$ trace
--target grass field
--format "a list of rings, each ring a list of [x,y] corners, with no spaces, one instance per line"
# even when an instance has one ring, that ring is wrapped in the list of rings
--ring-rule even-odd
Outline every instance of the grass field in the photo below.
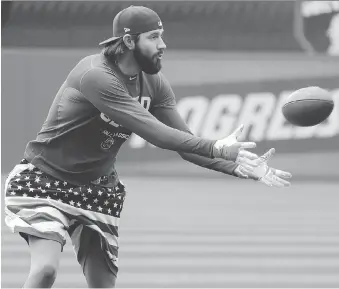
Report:
[[[339,287],[339,204],[338,183],[312,182],[295,182],[290,189],[272,189],[252,182],[229,179],[152,177],[134,177],[122,178],[128,189],[128,192],[121,221],[120,240],[120,270],[117,287],[261,287],[306,287],[310,288]],[[27,275],[29,267],[29,252],[24,240],[9,231],[2,221],[2,287],[21,287]],[[55,287],[67,288],[86,287],[86,283],[68,241],[63,254]]]

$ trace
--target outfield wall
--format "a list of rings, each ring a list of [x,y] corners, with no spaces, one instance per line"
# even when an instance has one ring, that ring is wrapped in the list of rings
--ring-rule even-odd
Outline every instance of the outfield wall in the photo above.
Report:
[[[273,146],[281,153],[339,151],[339,81],[338,60],[308,58],[304,56],[261,55],[248,57],[244,56],[232,57],[226,54],[203,52],[185,57],[180,51],[165,55],[164,72],[170,81],[176,94],[179,111],[196,134],[210,138],[217,138],[227,135],[240,123],[246,124],[245,138],[258,142],[259,152]],[[97,52],[92,50],[77,51],[71,50],[10,50],[2,49],[2,171],[6,172],[22,157],[26,143],[35,137],[45,119],[50,105],[60,85],[76,62],[85,55]],[[281,104],[288,93],[298,88],[312,85],[317,85],[331,90],[337,105],[328,121],[318,126],[309,129],[292,127],[285,122],[281,113]],[[153,161],[167,159],[173,157],[173,153],[154,148],[138,137],[134,135],[123,148],[119,157],[119,162],[144,160]]]
[[[297,80],[288,80],[257,82],[229,83],[202,84],[198,86],[191,85],[175,87],[178,101],[177,107],[180,113],[195,134],[209,139],[218,139],[230,134],[239,124],[245,124],[244,138],[255,141],[260,145],[276,147],[281,152],[297,152],[331,150],[339,150],[338,144],[339,138],[339,93],[338,78],[334,77],[320,78]],[[336,108],[328,119],[320,125],[308,128],[298,127],[293,126],[286,122],[281,112],[281,108],[287,96],[297,88],[314,85],[330,89],[337,104]],[[132,149],[144,149],[148,146],[144,140],[134,136],[129,144]]]

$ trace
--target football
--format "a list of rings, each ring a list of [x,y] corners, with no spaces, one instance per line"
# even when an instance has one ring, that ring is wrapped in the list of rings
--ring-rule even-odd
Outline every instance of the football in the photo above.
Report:
[[[312,87],[307,87],[297,90],[288,96],[282,108],[282,112],[285,118],[292,124],[297,126],[306,127],[313,126],[318,124],[322,122],[328,118],[332,112],[334,107],[334,103],[330,92],[324,89],[319,87],[314,86]]]

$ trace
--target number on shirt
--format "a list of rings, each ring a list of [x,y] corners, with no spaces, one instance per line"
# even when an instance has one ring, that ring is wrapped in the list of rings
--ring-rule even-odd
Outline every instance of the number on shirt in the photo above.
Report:
[[[140,104],[147,110],[149,110],[151,102],[151,100],[149,96],[142,96],[140,100]]]

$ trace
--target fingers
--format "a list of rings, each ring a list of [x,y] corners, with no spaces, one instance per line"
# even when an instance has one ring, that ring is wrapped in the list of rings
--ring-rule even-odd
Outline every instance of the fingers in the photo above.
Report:
[[[281,183],[275,180],[271,177],[264,176],[266,177],[263,177],[260,181],[268,186],[272,187],[276,187],[280,188],[285,186]]]
[[[272,158],[275,153],[275,149],[273,148],[271,148],[271,149],[261,156],[260,157],[261,160],[265,162],[267,162]]]
[[[234,162],[242,166],[247,170],[248,170],[252,172],[260,163],[260,161],[258,159],[254,160],[249,159],[245,157],[242,157],[239,153],[238,156]]]
[[[256,143],[254,142],[239,142],[238,144],[240,149],[247,149],[254,148],[256,147]]]
[[[261,182],[268,186],[272,187],[273,185],[270,181],[265,178],[261,178],[260,181]]]
[[[258,155],[255,154],[251,152],[244,150],[240,150],[238,156],[241,157],[246,158],[251,160],[255,160],[259,158]]]
[[[272,168],[271,169],[277,177],[288,179],[286,178],[292,178],[292,174],[288,172]]]
[[[240,136],[243,130],[244,126],[242,123],[240,126],[233,131],[231,135],[234,135],[236,139]]]
[[[273,176],[273,178],[276,182],[280,184],[284,187],[290,187],[291,185],[291,183],[285,180],[280,178],[277,176]]]
[[[240,150],[237,157],[235,162],[243,167],[250,172],[251,172],[260,165],[262,164],[262,162],[260,158],[255,154],[251,152],[244,150]]]
[[[267,185],[281,188],[284,187],[290,187],[291,185],[291,183],[277,176],[272,172],[270,173],[268,173],[261,181]]]
[[[236,161],[235,162],[235,163],[240,165],[245,169],[250,172],[253,172],[254,168],[254,165],[249,163],[248,162],[252,161],[245,158],[238,157]]]
[[[255,154],[251,152],[244,150],[240,150],[237,157],[236,162],[243,163],[251,166],[253,171],[253,167],[255,167],[259,166],[262,162],[260,158]]]

